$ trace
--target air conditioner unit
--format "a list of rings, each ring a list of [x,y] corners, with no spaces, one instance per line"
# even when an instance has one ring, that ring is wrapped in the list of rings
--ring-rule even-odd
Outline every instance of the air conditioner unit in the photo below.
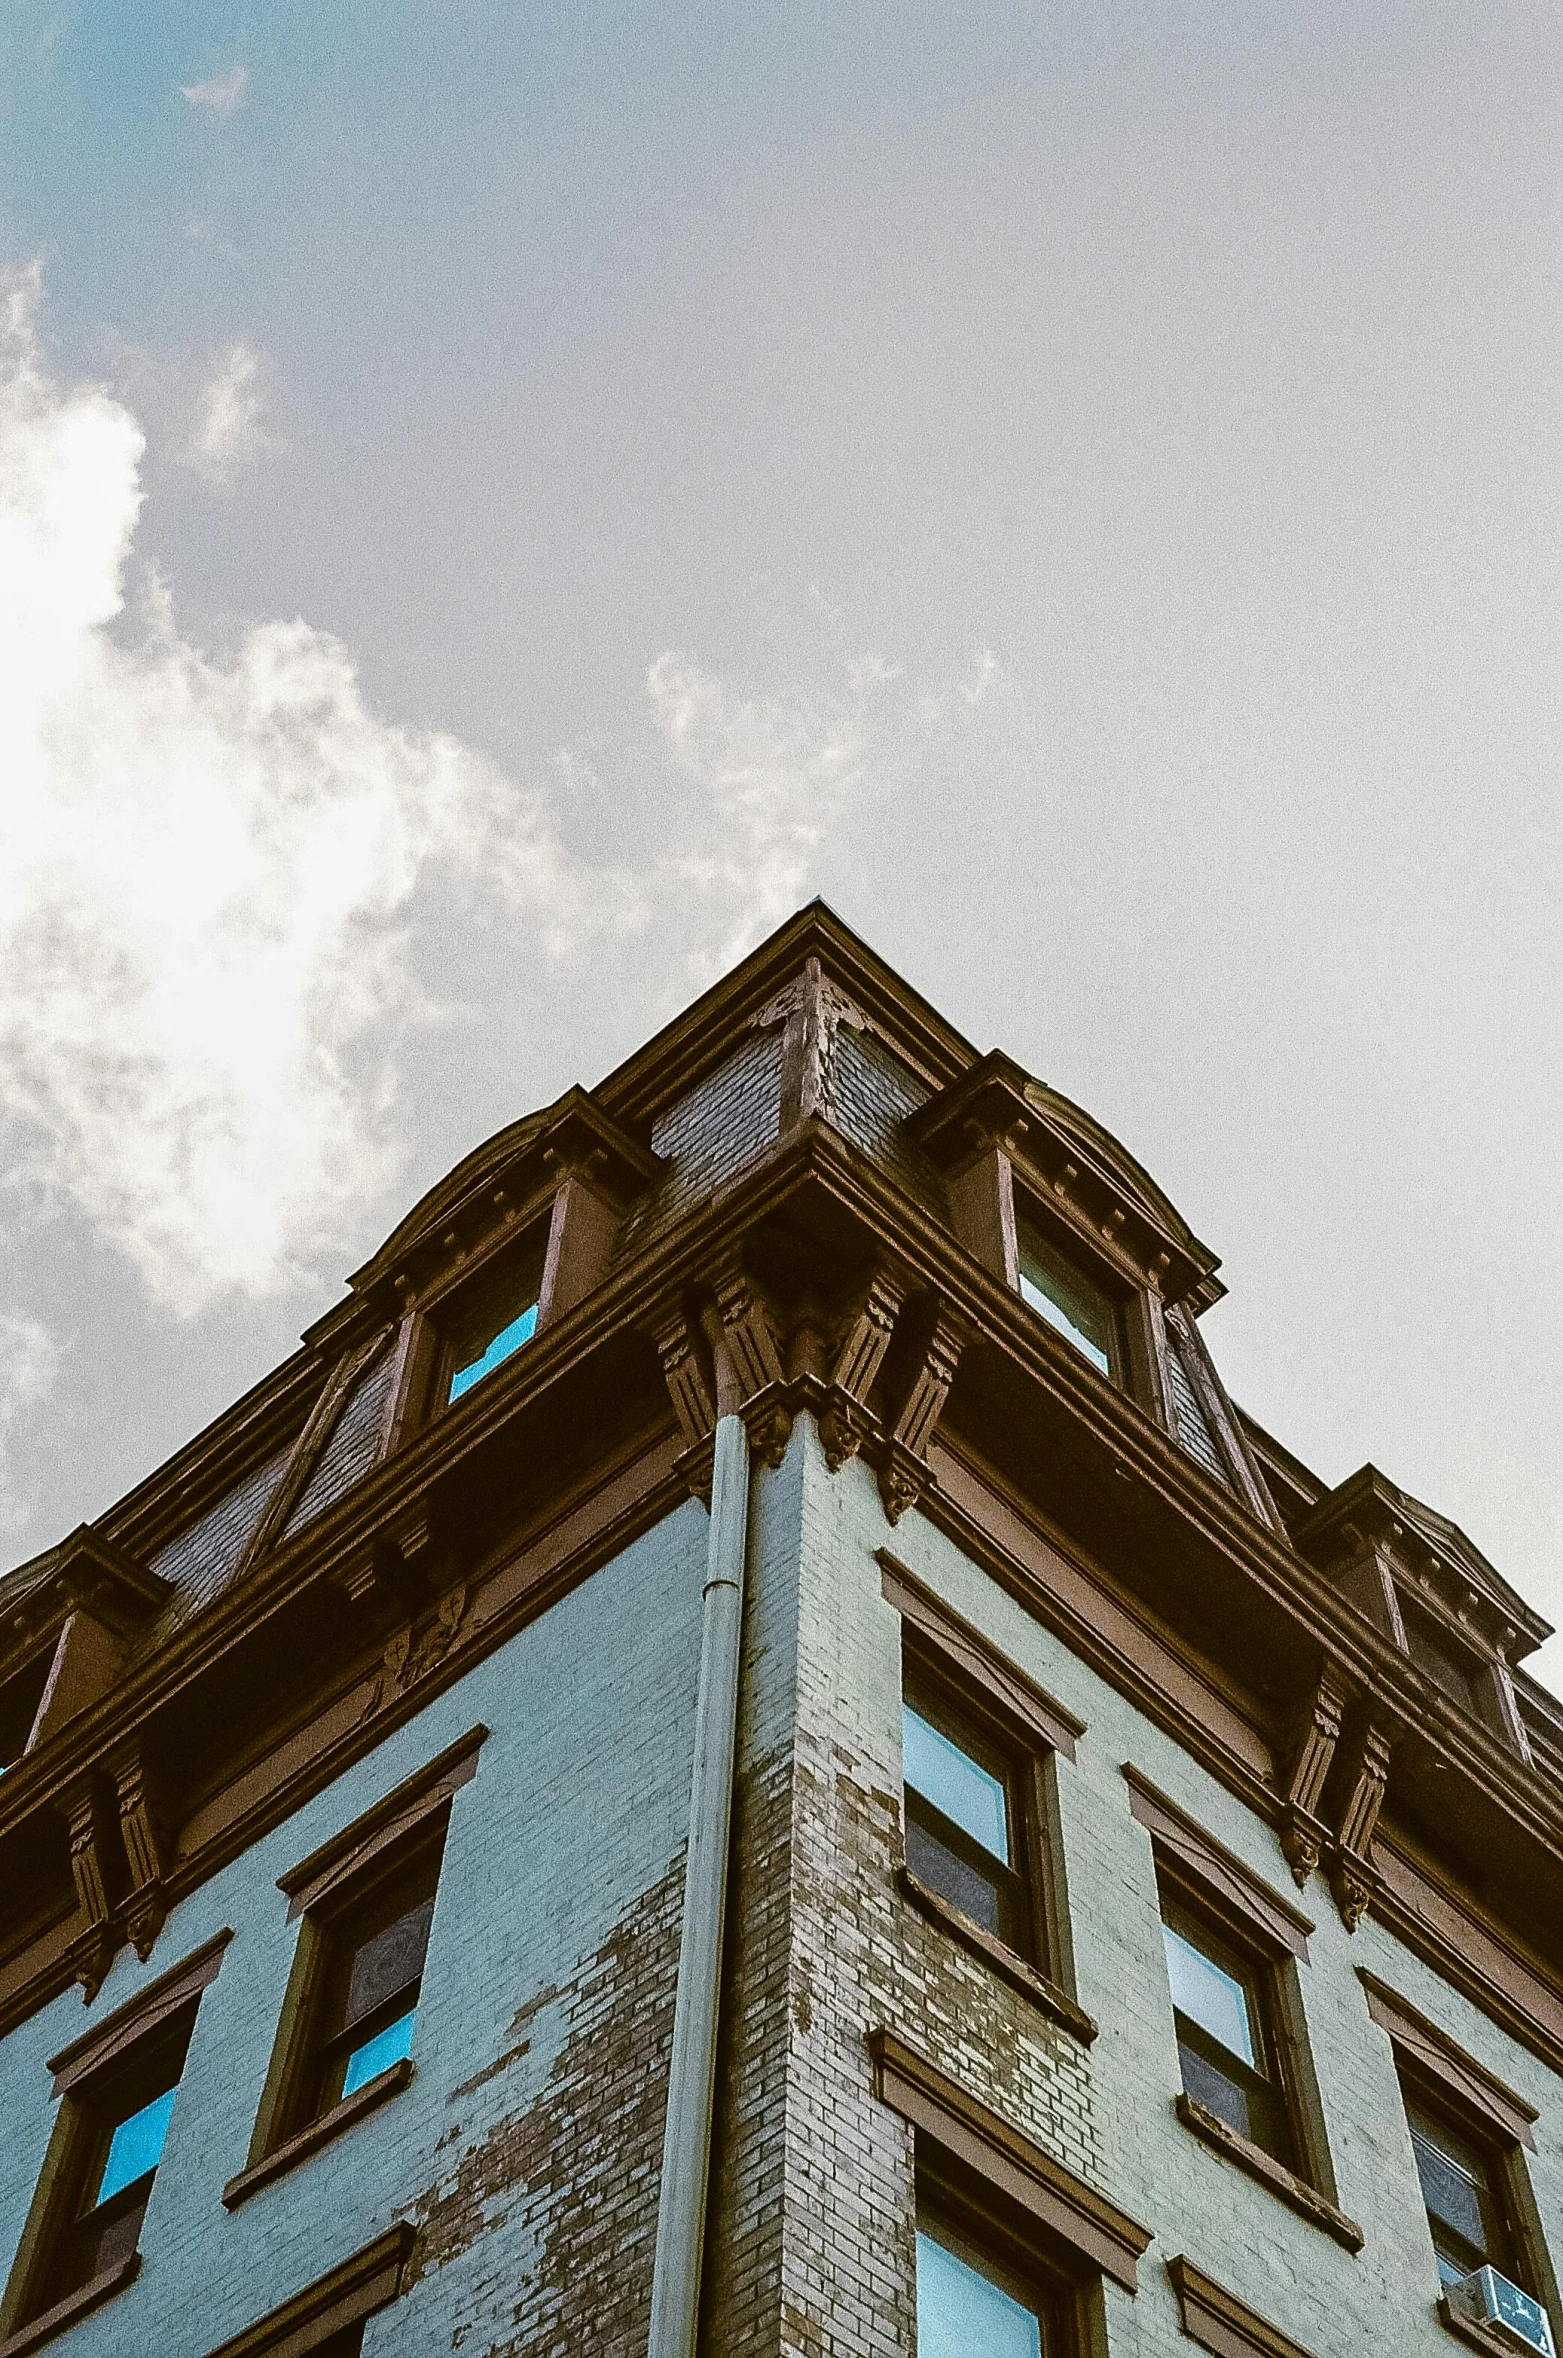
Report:
[[[1446,2295],[1450,2310],[1462,2320],[1485,2328],[1510,2348],[1533,2354],[1533,2358],[1557,2358],[1556,2346],[1546,2308],[1491,2266],[1484,2266],[1449,2287]]]

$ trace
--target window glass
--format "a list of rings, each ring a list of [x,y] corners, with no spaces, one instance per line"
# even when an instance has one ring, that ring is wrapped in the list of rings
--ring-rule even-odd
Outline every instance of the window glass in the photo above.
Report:
[[[160,2161],[177,2090],[171,2087],[114,2128],[103,2170],[94,2197],[95,2203],[105,2202],[134,2180],[155,2170]]]
[[[20,1759],[27,1745],[52,1662],[52,1651],[45,1651],[31,1664],[0,1686],[0,1773]]]
[[[1163,1933],[1183,2086],[1187,2096],[1244,2137],[1291,2167],[1295,2158],[1291,2114],[1267,2021],[1266,1978],[1274,1970],[1266,1961],[1246,1955],[1173,1895],[1163,1892]]]
[[[326,1951],[312,2035],[317,2060],[305,2117],[324,2112],[410,2054],[434,1908],[440,1849],[431,1843],[391,1876],[336,1914],[323,1928]]]
[[[906,1798],[905,1827],[907,1866],[919,1881],[1016,1951],[1033,1953],[1035,1912],[1021,1868],[1025,1847],[1023,1833],[1014,1816],[1014,1763],[935,1685],[926,1684],[919,1674],[903,1705],[903,1768]]]
[[[1034,1230],[1023,1226],[1019,1234],[1019,1287],[1026,1302],[1083,1352],[1105,1375],[1113,1372],[1114,1317],[1109,1299],[1061,1255],[1053,1251]]]
[[[538,1304],[535,1299],[514,1315],[484,1342],[474,1355],[458,1366],[451,1376],[448,1399],[454,1402],[510,1357],[532,1338],[537,1324]]]
[[[63,2180],[64,2210],[31,2305],[34,2314],[131,2258],[135,2252],[157,2169],[162,2158],[194,2016],[193,2012],[166,2033],[147,2040],[145,2051],[134,2051],[128,2068],[115,2070],[101,2086],[89,2081],[80,2096],[70,2100],[80,2109]]]
[[[1004,1864],[1010,1864],[1008,1809],[1004,1784],[907,1703],[903,1707],[903,1768],[905,1782]]]
[[[1248,1992],[1243,1983],[1214,1962],[1180,1932],[1164,1922],[1163,1931],[1174,2006],[1250,2067],[1257,2064]]]
[[[1474,1677],[1433,1623],[1402,1600],[1402,1616],[1409,1652],[1415,1664],[1451,1697],[1474,1715],[1480,1715]]]
[[[1494,2186],[1493,2156],[1479,2144],[1414,2101],[1408,2101],[1407,2112],[1416,2164],[1442,2282],[1450,2284],[1488,2263],[1508,2273],[1510,2258],[1502,2211]]]
[[[1041,2326],[1037,2313],[987,2273],[955,2253],[945,2242],[920,2227],[917,2234],[917,2358],[1042,2358]]]

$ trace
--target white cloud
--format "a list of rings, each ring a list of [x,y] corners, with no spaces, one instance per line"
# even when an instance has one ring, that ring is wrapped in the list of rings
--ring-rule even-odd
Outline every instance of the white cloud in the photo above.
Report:
[[[392,1027],[420,1010],[404,952],[414,893],[431,868],[456,866],[526,917],[529,942],[560,952],[624,915],[628,896],[616,876],[571,862],[543,804],[451,736],[398,728],[366,708],[348,652],[302,620],[258,625],[224,664],[179,637],[164,594],[134,630],[124,616],[124,579],[141,500],[142,432],[127,409],[100,387],[60,387],[43,372],[32,333],[36,270],[8,287],[0,367],[0,968],[0,1109],[18,1133],[27,1177],[76,1205],[132,1260],[154,1297],[187,1312],[227,1287],[259,1294],[316,1262],[349,1205],[391,1174],[388,1057]]]
[[[210,78],[181,87],[181,95],[193,106],[206,108],[220,116],[229,116],[244,104],[248,79],[248,68],[237,64],[226,75]]]
[[[268,442],[260,424],[263,402],[257,384],[259,357],[250,345],[236,340],[219,356],[213,374],[202,392],[198,424],[187,457],[190,465],[216,483],[225,480],[234,467],[254,457]]]
[[[0,1312],[0,1534],[16,1528],[24,1520],[29,1502],[15,1463],[27,1422],[55,1385],[59,1354],[53,1337],[36,1319]]]

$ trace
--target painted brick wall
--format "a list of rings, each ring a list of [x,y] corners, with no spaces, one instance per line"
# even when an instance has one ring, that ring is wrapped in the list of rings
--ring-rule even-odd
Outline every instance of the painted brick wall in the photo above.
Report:
[[[54,2117],[44,2060],[226,1924],[235,1930],[219,1978],[205,1993],[143,2236],[141,2277],[58,2345],[78,2358],[126,2358],[154,2347],[192,2358],[277,2304],[400,2216],[423,2222],[419,2282],[366,2331],[366,2358],[577,2352],[638,2358],[644,2346],[688,1802],[706,1516],[691,1502],[558,1604],[176,1911],[146,1967],[124,1950],[91,2014],[69,1994],[0,2043],[0,2266],[9,2267]],[[491,1727],[474,1780],[455,1796],[414,2048],[417,2075],[407,2090],[229,2216],[218,2193],[244,2163],[297,1935],[274,1879],[479,1720]]]

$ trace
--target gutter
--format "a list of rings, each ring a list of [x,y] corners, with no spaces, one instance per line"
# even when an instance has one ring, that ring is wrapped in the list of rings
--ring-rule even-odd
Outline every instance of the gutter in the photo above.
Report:
[[[708,1558],[702,1598],[702,1631],[683,1911],[657,2227],[647,2358],[695,2358],[713,2125],[720,1988],[735,1755],[750,1464],[747,1430],[736,1408],[737,1384],[724,1338],[715,1350],[719,1414],[715,1434]]]

